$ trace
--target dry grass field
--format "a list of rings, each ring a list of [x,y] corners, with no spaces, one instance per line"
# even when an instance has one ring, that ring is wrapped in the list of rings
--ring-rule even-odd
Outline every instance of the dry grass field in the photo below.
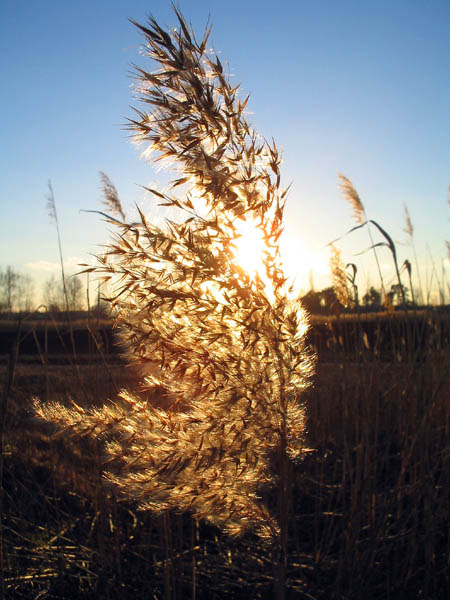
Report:
[[[57,231],[66,314],[10,321],[1,329],[0,596],[9,599],[161,599],[446,600],[450,586],[450,402],[450,315],[442,308],[417,311],[409,261],[400,266],[393,238],[366,211],[351,181],[341,175],[341,189],[354,210],[356,229],[366,228],[380,273],[382,294],[370,306],[384,306],[388,312],[367,316],[361,310],[355,264],[342,265],[337,247],[332,268],[334,301],[318,305],[336,309],[334,318],[313,319],[310,330],[304,305],[289,292],[279,247],[288,190],[281,187],[281,153],[247,122],[246,104],[210,47],[208,27],[200,40],[173,6],[179,27],[166,31],[151,16],[145,26],[135,23],[144,38],[143,53],[154,72],[135,66],[136,89],[143,105],[127,123],[135,141],[145,146],[143,154],[156,162],[171,163],[176,177],[165,191],[145,188],[154,202],[175,216],[158,225],[137,206],[138,217],[127,217],[113,183],[102,174],[105,211],[99,213],[116,232],[92,266],[83,265],[105,285],[104,301],[120,326],[121,356],[110,326],[97,314],[70,314],[57,212],[51,184],[48,207]],[[381,245],[389,250],[397,278],[390,291],[385,289],[376,251]],[[406,269],[412,302],[401,278]],[[444,276],[438,286],[444,303]],[[385,240],[374,244],[372,231]]]
[[[304,396],[308,420],[306,442],[311,451],[290,469],[292,495],[289,522],[287,598],[381,599],[386,598],[446,598],[450,583],[449,487],[450,483],[450,363],[447,325],[438,337],[429,336],[419,354],[400,342],[393,358],[373,354],[358,320],[353,320],[354,357],[339,352],[339,335],[335,342],[334,359],[330,361],[330,348],[319,355],[314,386]],[[134,503],[118,496],[102,479],[101,448],[91,441],[77,442],[55,435],[51,425],[39,423],[30,413],[33,395],[85,406],[102,404],[122,387],[134,388],[135,376],[117,357],[106,361],[96,347],[89,360],[76,362],[71,354],[50,358],[47,363],[19,353],[8,399],[4,435],[2,498],[2,585],[5,598],[273,598],[273,563],[269,549],[250,533],[234,540],[188,516],[168,512],[158,517],[139,511]],[[11,367],[4,355],[0,372],[5,388]],[[164,404],[164,395],[156,389],[154,400]]]

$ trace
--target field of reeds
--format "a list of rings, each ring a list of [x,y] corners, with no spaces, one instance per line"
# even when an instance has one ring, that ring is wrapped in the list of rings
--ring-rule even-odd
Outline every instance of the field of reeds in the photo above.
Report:
[[[286,598],[446,598],[450,584],[449,488],[450,484],[449,315],[430,310],[420,321],[412,314],[346,319],[345,327],[335,318],[314,320],[310,337],[319,352],[314,385],[303,397],[307,412],[306,444],[310,450],[289,472],[291,487]],[[101,453],[95,442],[55,436],[51,425],[39,423],[32,415],[31,399],[35,395],[84,406],[100,405],[123,387],[132,388],[135,377],[118,356],[103,352],[104,344],[92,339],[88,360],[80,360],[67,338],[67,352],[49,353],[42,344],[41,353],[27,354],[12,343],[8,354],[2,354],[3,412],[2,519],[2,585],[4,598],[274,598],[274,561],[269,548],[250,532],[235,540],[187,515],[169,511],[157,517],[138,510],[134,503],[119,496],[102,480]],[[376,335],[367,335],[369,323],[386,337],[392,330],[391,353],[377,352]],[[45,324],[23,325],[17,341],[41,340]],[[47,322],[47,333],[64,330],[64,323]],[[413,343],[426,323],[427,329],[419,346]],[[155,390],[153,401],[165,402],[160,390]],[[91,322],[89,335],[96,336]],[[269,506],[276,499],[267,497]]]
[[[281,189],[281,158],[274,142],[268,145],[246,121],[245,105],[224,73],[220,59],[208,51],[208,28],[200,42],[175,7],[179,28],[165,32],[152,17],[146,26],[137,25],[144,37],[146,56],[162,68],[151,72],[135,67],[145,108],[129,124],[135,139],[147,145],[145,154],[176,163],[178,176],[167,193],[148,188],[151,197],[180,216],[157,227],[138,208],[138,220],[127,218],[112,182],[102,175],[107,213],[100,213],[117,232],[92,268],[109,286],[105,300],[119,328],[117,336],[100,313],[70,314],[55,199],[50,185],[49,209],[57,230],[66,313],[6,320],[1,332],[0,590],[2,598],[107,599],[149,598],[160,599],[292,598],[307,599],[445,599],[450,587],[450,502],[449,312],[417,307],[413,292],[410,262],[406,263],[413,302],[408,301],[393,239],[378,223],[369,218],[349,179],[340,176],[344,194],[354,207],[358,228],[367,227],[376,262],[378,246],[390,248],[398,282],[387,292],[381,277],[382,301],[387,312],[367,315],[361,311],[355,265],[342,266],[338,249],[334,251],[335,315],[312,318],[309,330],[303,305],[288,291],[279,248],[287,190]],[[374,243],[372,231],[385,241]],[[246,265],[250,252],[258,260]]]

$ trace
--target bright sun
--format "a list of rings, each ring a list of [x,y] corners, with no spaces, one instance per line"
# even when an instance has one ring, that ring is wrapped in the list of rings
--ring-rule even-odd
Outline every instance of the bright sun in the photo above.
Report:
[[[311,277],[311,272],[313,273],[320,285],[322,285],[329,273],[329,258],[327,249],[313,251],[306,241],[295,235],[288,235],[285,231],[280,240],[280,249],[284,273],[288,278],[289,283],[293,286],[293,294],[297,296],[300,290],[308,287]],[[234,222],[235,237],[233,241],[234,255],[237,262],[253,279],[257,273],[265,285],[266,292],[270,298],[272,292],[272,284],[268,280],[264,263],[264,256],[268,249],[265,243],[263,232],[254,220],[239,220]]]
[[[254,223],[247,221],[239,220],[234,224],[237,237],[232,241],[235,248],[235,257],[240,266],[253,278],[257,272],[262,279],[264,279],[265,271],[263,259],[264,253],[267,249],[264,239],[263,231]]]

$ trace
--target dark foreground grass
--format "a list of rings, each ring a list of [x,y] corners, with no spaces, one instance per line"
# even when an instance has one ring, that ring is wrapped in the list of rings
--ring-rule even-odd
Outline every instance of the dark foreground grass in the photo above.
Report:
[[[287,592],[289,598],[359,599],[446,598],[450,587],[450,527],[449,523],[450,455],[450,363],[446,336],[429,340],[418,354],[400,343],[394,361],[373,353],[355,320],[355,340],[360,336],[360,352],[355,345],[354,360],[339,361],[343,355],[336,350],[335,361],[318,363],[314,386],[304,398],[308,414],[307,444],[312,450],[300,463],[293,466]],[[14,385],[9,397],[4,456],[2,533],[3,555],[2,570],[4,598],[111,598],[273,598],[273,576],[271,553],[252,534],[235,541],[185,515],[165,514],[158,517],[138,511],[136,506],[117,497],[101,481],[101,449],[95,445],[52,438],[52,431],[30,418],[29,408],[33,394],[68,401],[70,396],[79,404],[103,403],[118,387],[134,385],[134,375],[119,363],[106,366],[99,355],[88,364],[43,365],[29,364],[19,356]],[[4,363],[1,373],[6,382],[7,367]]]

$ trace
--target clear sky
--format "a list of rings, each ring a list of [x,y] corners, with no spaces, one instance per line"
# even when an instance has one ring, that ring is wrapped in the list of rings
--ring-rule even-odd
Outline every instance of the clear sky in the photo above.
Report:
[[[432,262],[443,283],[443,269],[450,269],[444,240],[450,239],[448,193],[450,176],[450,0],[379,0],[375,2],[346,0],[217,1],[183,0],[178,4],[187,20],[201,33],[209,16],[213,27],[210,41],[235,83],[242,82],[242,94],[251,92],[249,120],[263,136],[274,139],[282,150],[284,184],[292,184],[286,210],[285,257],[287,272],[297,276],[299,286],[308,290],[308,273],[313,268],[316,289],[327,284],[327,243],[354,226],[351,210],[338,188],[337,171],[352,179],[370,217],[379,222],[397,242],[400,259],[414,260],[404,232],[403,204],[407,204],[414,227],[415,244],[424,279],[432,280]],[[140,185],[163,184],[167,177],[142,160],[123,127],[133,105],[131,62],[150,68],[139,52],[142,39],[128,17],[143,23],[150,12],[162,25],[177,25],[169,3],[161,0],[2,0],[0,4],[1,140],[0,150],[2,218],[0,228],[0,266],[10,265],[42,281],[59,268],[56,232],[45,211],[48,180],[52,181],[60,224],[63,250],[68,270],[74,272],[76,263],[86,261],[109,236],[99,217],[84,213],[79,209],[101,209],[99,170],[105,171],[116,185],[125,207],[137,203],[154,212]],[[354,234],[341,243],[345,262],[358,262],[360,286],[379,283],[369,255],[354,257],[370,245],[366,233]],[[394,278],[388,252],[380,250],[387,282]]]

